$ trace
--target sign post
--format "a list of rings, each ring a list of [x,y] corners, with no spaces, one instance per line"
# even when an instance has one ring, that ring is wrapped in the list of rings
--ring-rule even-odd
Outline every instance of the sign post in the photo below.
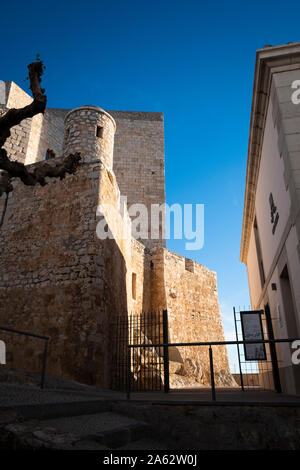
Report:
[[[242,331],[244,341],[264,340],[264,338],[261,315],[264,311],[258,310],[256,311],[244,311],[240,312]],[[246,361],[263,361],[267,359],[265,345],[264,343],[254,343],[252,344],[244,344],[244,348],[245,358]]]

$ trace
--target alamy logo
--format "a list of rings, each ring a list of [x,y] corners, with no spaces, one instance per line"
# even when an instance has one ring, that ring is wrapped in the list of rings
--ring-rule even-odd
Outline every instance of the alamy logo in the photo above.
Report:
[[[300,363],[300,340],[296,340],[291,344],[292,349],[296,349],[295,350],[293,353],[291,358],[292,364],[297,365],[299,365]]]
[[[6,364],[6,347],[4,341],[0,340],[0,364]]]
[[[296,105],[299,104],[300,104],[300,80],[294,80],[291,86],[292,89],[296,89],[295,90],[292,94],[291,99],[292,103]]]
[[[131,236],[136,239],[152,240],[161,239],[167,240],[172,238],[177,240],[182,239],[187,240],[184,247],[188,250],[199,250],[203,248],[204,244],[204,204],[174,204],[170,206],[167,204],[151,204],[150,210],[145,204],[140,203],[134,204],[127,208],[127,197],[121,197],[120,206],[120,211],[114,206],[109,204],[105,204],[98,206],[96,214],[100,219],[97,225],[96,231],[98,238],[103,240],[107,238],[114,239],[114,238],[125,239]],[[116,221],[122,218],[123,222],[126,220],[126,216],[131,218],[131,234],[126,230],[120,230],[121,225],[125,226],[125,224],[116,224],[112,223],[112,228],[108,227],[107,219]],[[115,226],[116,232],[113,231]]]

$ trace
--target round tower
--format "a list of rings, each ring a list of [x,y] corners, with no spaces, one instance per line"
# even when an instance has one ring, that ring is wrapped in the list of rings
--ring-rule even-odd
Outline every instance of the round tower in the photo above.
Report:
[[[116,126],[114,119],[104,110],[96,106],[88,105],[84,105],[70,111],[65,118],[65,133],[63,151],[64,156],[71,153],[80,152],[84,161],[100,159],[104,163],[107,168],[111,170],[113,166],[113,159],[114,137]]]

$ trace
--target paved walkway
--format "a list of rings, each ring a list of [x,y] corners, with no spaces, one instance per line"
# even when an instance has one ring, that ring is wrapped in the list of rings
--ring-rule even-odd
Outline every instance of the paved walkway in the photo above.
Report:
[[[130,401],[144,403],[182,405],[186,404],[195,405],[244,405],[300,406],[300,396],[281,394],[271,391],[265,391],[258,389],[245,390],[244,392],[239,388],[216,388],[216,402],[212,401],[211,391],[210,388],[199,388],[197,389],[191,389],[171,390],[168,394],[161,392],[133,392],[130,396]],[[102,401],[126,401],[127,397],[125,392],[102,390],[95,387],[85,386],[78,385],[78,389],[68,388],[68,387],[42,390],[36,387],[24,385],[17,385],[4,383],[0,383],[0,407],[7,407],[17,405],[29,405],[53,403],[60,403],[101,400]]]
[[[210,388],[200,388],[198,389],[192,389],[172,390],[167,394],[160,392],[148,392],[132,393],[130,397],[130,401],[148,401],[159,403],[182,404],[187,403],[192,404],[240,404],[250,404],[254,405],[261,404],[268,404],[278,405],[282,404],[296,406],[300,406],[300,396],[295,396],[282,393],[282,395],[272,391],[266,391],[259,389],[242,391],[241,388],[216,388],[216,402],[212,401],[212,397]]]
[[[66,390],[50,390],[44,389],[44,390],[34,387],[0,383],[0,407],[7,407],[17,405],[35,405],[51,403],[58,403],[93,400],[98,399],[96,400],[102,399],[101,393],[95,392],[97,393]],[[106,399],[106,396],[102,398]]]

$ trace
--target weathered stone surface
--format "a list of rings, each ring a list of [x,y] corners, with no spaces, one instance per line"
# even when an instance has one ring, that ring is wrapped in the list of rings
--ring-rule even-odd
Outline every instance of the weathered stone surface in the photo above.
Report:
[[[33,164],[45,158],[46,149],[51,149],[58,155],[78,151],[82,152],[84,161],[75,175],[69,175],[62,181],[51,180],[45,187],[26,187],[15,180],[15,188],[9,200],[6,216],[0,235],[0,324],[14,328],[50,336],[47,370],[48,374],[109,388],[117,352],[113,348],[117,316],[128,318],[135,313],[168,310],[169,322],[169,341],[176,342],[224,340],[218,301],[215,273],[201,265],[166,250],[162,238],[142,243],[131,237],[131,220],[126,209],[121,215],[120,196],[128,194],[128,203],[144,203],[149,210],[151,204],[165,202],[164,184],[163,122],[161,113],[112,113],[117,122],[116,143],[114,150],[115,122],[109,114],[97,107],[85,106],[69,112],[65,110],[50,110],[29,122],[16,127],[7,143],[9,155],[23,162]],[[209,384],[208,348],[170,348],[171,375],[176,375],[172,382],[182,382],[185,377],[198,384]],[[43,355],[43,341],[36,339],[1,333],[1,338],[7,343],[7,362],[9,367],[36,371],[41,370]],[[213,347],[216,378],[220,384],[229,384],[229,369],[226,347]],[[6,103],[1,103],[1,111],[30,102],[31,98],[14,84],[9,83]],[[149,347],[145,358],[137,351],[139,359],[133,373],[149,377],[158,351]],[[96,232],[100,219],[95,213],[100,204],[105,223],[114,238],[99,239]],[[144,341],[150,343],[153,338],[145,331]],[[0,198],[0,212],[3,203]]]
[[[114,135],[116,127],[114,119],[108,113],[96,106],[84,106],[70,111],[65,117],[64,154],[67,155],[73,153],[75,149],[83,155],[86,160],[93,159],[101,159],[108,169],[112,169],[113,161]],[[101,137],[97,135],[98,128],[101,135]]]
[[[151,272],[152,288],[152,310],[168,309],[169,342],[178,343],[224,341],[224,336],[218,300],[216,273],[195,262],[163,248],[155,247],[152,251],[152,259],[153,267]],[[210,375],[209,350],[207,346],[170,348],[169,354],[170,360],[183,363],[179,374],[194,379],[190,383],[201,385],[210,385]],[[214,368],[218,385],[229,386],[229,378],[223,371],[227,371],[230,377],[227,351],[225,346],[213,346]],[[231,386],[236,386],[235,380],[231,380]],[[184,382],[177,377],[177,383]],[[172,381],[176,382],[175,376]]]
[[[172,374],[176,374],[183,375],[182,372],[182,368],[183,364],[179,362],[173,361],[169,361],[169,373]]]
[[[39,429],[38,424],[34,422],[25,422],[22,424],[14,423],[3,426],[0,425],[0,450],[71,450],[78,439],[70,433],[67,434],[61,433],[54,429],[47,429],[43,428]]]
[[[116,412],[125,414],[148,423],[157,439],[163,439],[170,449],[185,450],[226,450],[298,450],[300,446],[300,431],[299,424],[300,412],[299,407],[290,408],[283,406],[279,407],[257,406],[188,406],[146,405],[115,403],[112,408]]]

